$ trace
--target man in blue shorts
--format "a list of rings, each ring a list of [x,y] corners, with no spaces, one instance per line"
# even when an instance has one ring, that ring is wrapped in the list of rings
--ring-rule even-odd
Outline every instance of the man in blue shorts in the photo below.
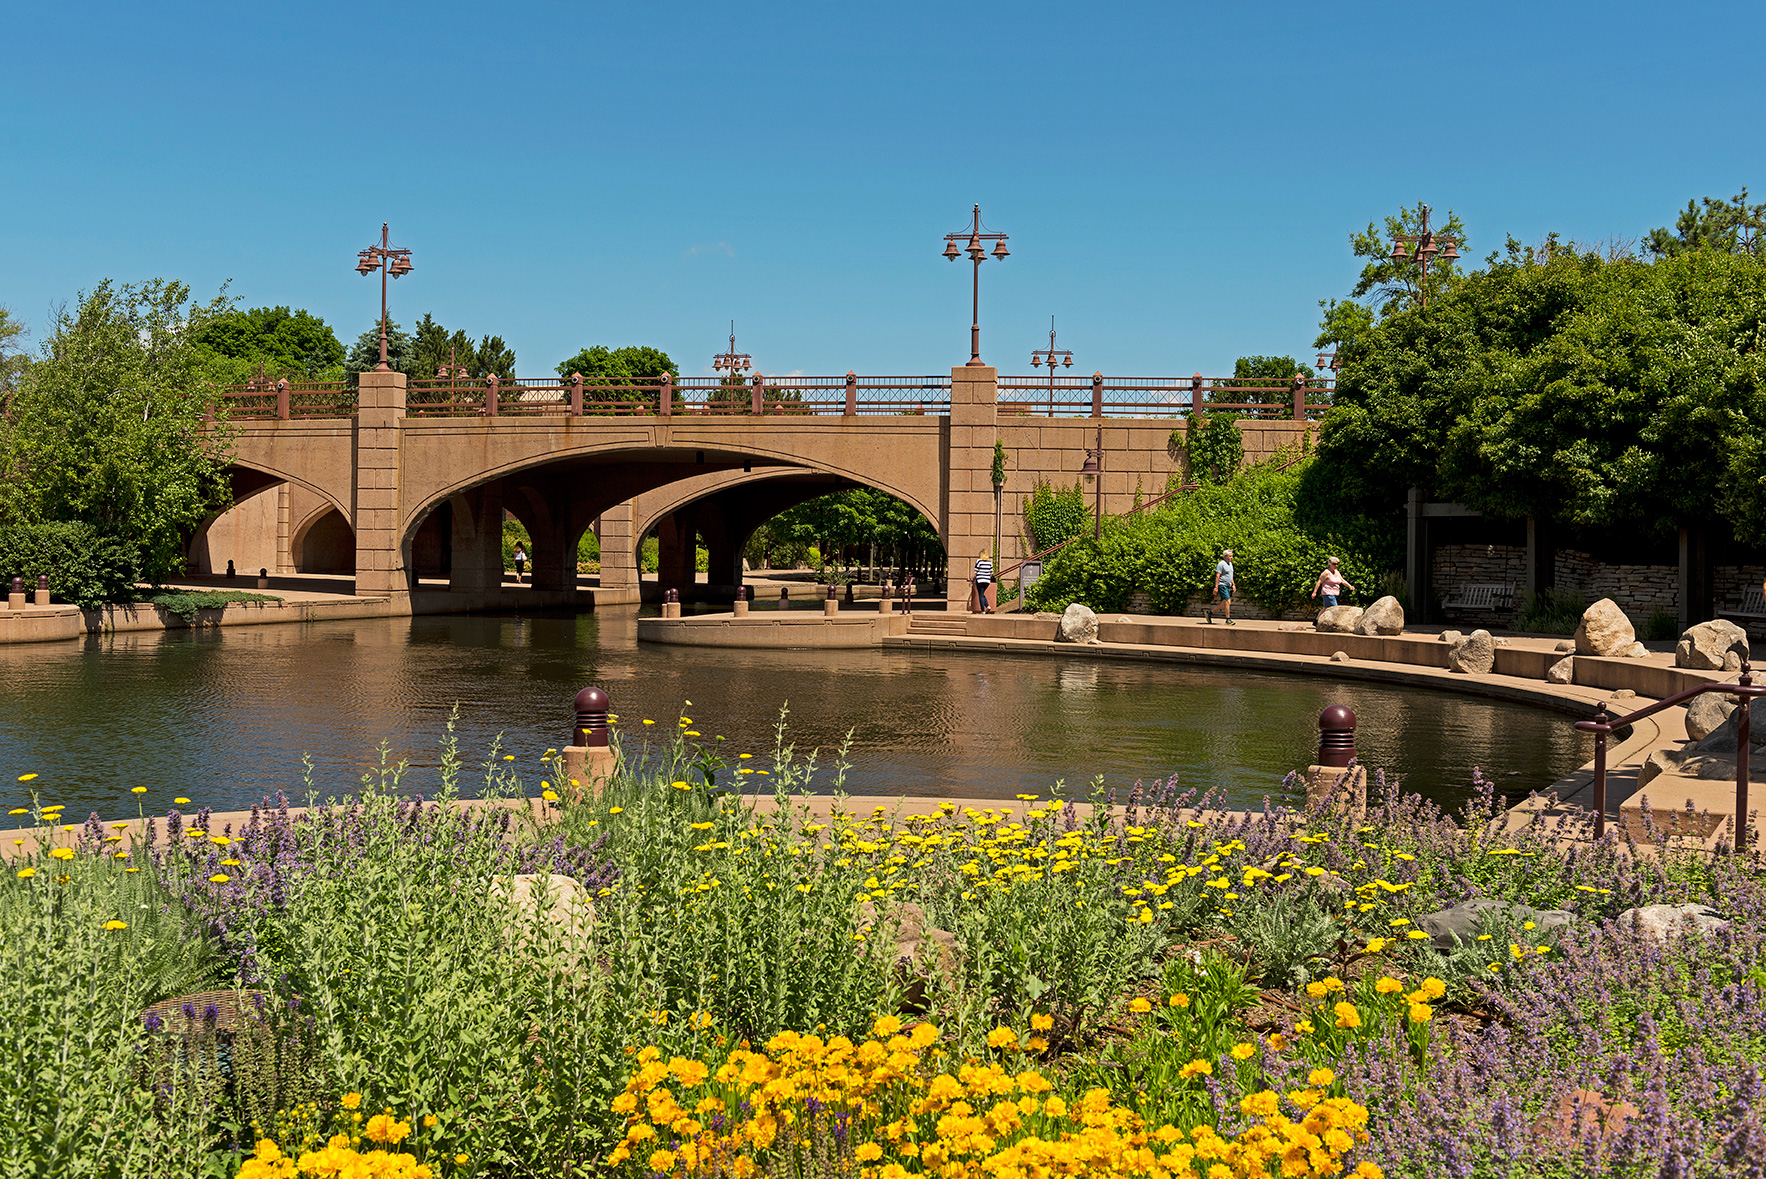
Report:
[[[1225,549],[1222,553],[1215,570],[1213,592],[1217,605],[1224,611],[1226,625],[1235,625],[1231,617],[1231,604],[1234,586],[1233,550]],[[1210,608],[1205,615],[1209,624],[1213,622],[1214,609]]]

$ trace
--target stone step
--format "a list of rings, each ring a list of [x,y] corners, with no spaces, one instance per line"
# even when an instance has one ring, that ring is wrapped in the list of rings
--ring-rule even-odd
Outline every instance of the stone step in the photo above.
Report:
[[[933,619],[916,616],[910,624],[909,633],[962,636],[967,634],[967,624],[965,620],[945,619]]]

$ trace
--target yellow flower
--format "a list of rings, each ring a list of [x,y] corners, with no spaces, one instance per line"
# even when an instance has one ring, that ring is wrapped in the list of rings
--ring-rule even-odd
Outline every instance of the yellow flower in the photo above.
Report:
[[[1408,1015],[1410,1020],[1415,1023],[1427,1022],[1432,1017],[1432,1008],[1424,1004],[1418,1003],[1412,1003],[1409,1008]]]
[[[1336,1017],[1336,1026],[1353,1029],[1363,1026],[1358,1012],[1352,1004],[1345,1001],[1334,1004],[1333,1011]]]
[[[9,811],[9,814],[15,816],[29,813],[29,808],[20,807],[18,808],[14,808]]]
[[[868,1163],[875,1162],[881,1158],[883,1153],[881,1146],[874,1142],[867,1142],[858,1146],[854,1153],[855,1159],[861,1163]]]
[[[1007,1048],[1016,1045],[1018,1038],[1016,1032],[1008,1027],[999,1027],[990,1031],[986,1038],[987,1043],[990,1048]]]
[[[139,786],[131,788],[131,793],[142,794],[146,793],[147,788],[143,786]]]
[[[1058,1118],[1064,1116],[1067,1110],[1067,1106],[1064,1100],[1058,1096],[1050,1096],[1043,1104],[1043,1111],[1048,1117]]]
[[[127,923],[120,920],[114,919],[103,924],[105,929],[111,931],[119,931],[127,928]]]
[[[357,1092],[352,1092],[347,1094],[341,1099],[340,1103],[343,1108],[347,1110],[356,1110],[360,1105],[363,1096]]]
[[[1146,1013],[1150,1011],[1152,1007],[1150,1001],[1143,997],[1137,997],[1130,1002],[1128,1006],[1130,1011],[1136,1013]]]
[[[18,781],[25,782],[33,780],[38,777],[38,773],[28,773],[23,775],[19,776]]]
[[[1443,997],[1446,991],[1446,985],[1444,981],[1435,977],[1426,977],[1420,985],[1419,989],[1431,999],[1437,1000]]]
[[[1252,1043],[1237,1043],[1231,1050],[1231,1055],[1238,1060],[1245,1060],[1256,1054],[1256,1046]]]
[[[210,882],[219,884],[229,882],[230,878],[227,874],[217,873],[208,878]]]
[[[1413,929],[1407,932],[1407,938],[1414,940],[1422,940],[1430,937],[1425,931]]]
[[[457,1166],[466,1166],[470,1160],[469,1154],[465,1153],[460,1153],[456,1155],[454,1160]]]
[[[673,789],[683,791],[690,789],[689,783],[685,781],[676,781],[671,784]]]
[[[623,813],[624,807],[614,806],[609,809],[609,814],[616,814]]]
[[[558,801],[559,797],[555,791],[549,789],[542,792],[542,797],[545,801],[552,802]]]
[[[666,1150],[659,1150],[651,1153],[648,1160],[649,1169],[654,1172],[667,1173],[673,1170],[676,1159],[674,1153]]]
[[[1031,1029],[1038,1031],[1044,1031],[1052,1029],[1052,1015],[1048,1014],[1033,1014],[1030,1019]]]
[[[1376,984],[1376,991],[1381,994],[1394,994],[1403,990],[1403,984],[1397,980],[1390,977],[1381,977]]]
[[[63,847],[55,848],[50,854],[54,858],[65,861],[73,859],[75,855],[73,848]]]
[[[896,1015],[884,1015],[877,1018],[873,1026],[873,1035],[881,1039],[885,1039],[897,1033],[902,1028],[902,1022]]]
[[[17,872],[18,878],[27,879],[34,877],[36,873],[36,869],[27,867]]]
[[[1307,995],[1313,998],[1323,998],[1327,993],[1327,989],[1323,983],[1318,981],[1314,981],[1307,984],[1305,988]]]
[[[174,800],[175,805],[188,805],[191,800],[186,797],[176,797]]]
[[[433,1128],[437,1125],[438,1121],[437,1117],[432,1114],[424,1116],[423,1121],[425,1128]]]
[[[1274,1091],[1265,1090],[1245,1097],[1240,1102],[1241,1110],[1245,1115],[1268,1118],[1278,1111],[1278,1096]]]
[[[1197,1075],[1211,1075],[1213,1071],[1211,1062],[1204,1059],[1196,1059],[1183,1066],[1180,1070],[1180,1077],[1185,1080]]]
[[[1190,1000],[1186,993],[1178,993],[1170,996],[1168,1000],[1168,1005],[1172,1007],[1181,1008],[1186,1008],[1190,1005]]]
[[[1333,1070],[1326,1068],[1319,1068],[1310,1072],[1307,1079],[1310,1086],[1320,1088],[1327,1087],[1333,1083],[1335,1078]]]

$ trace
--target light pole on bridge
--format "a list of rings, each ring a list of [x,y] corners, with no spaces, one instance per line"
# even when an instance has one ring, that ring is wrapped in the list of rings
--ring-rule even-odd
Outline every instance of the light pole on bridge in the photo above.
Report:
[[[1450,265],[1460,257],[1457,250],[1458,238],[1433,232],[1429,220],[1430,208],[1424,204],[1421,208],[1419,232],[1415,234],[1395,234],[1390,258],[1394,265],[1400,265],[1413,260],[1419,264],[1417,291],[1418,308],[1426,309],[1428,294],[1427,284],[1430,270],[1439,254],[1441,260]],[[1414,245],[1414,253],[1406,251],[1406,242]]]
[[[751,355],[736,352],[733,321],[731,321],[728,352],[714,356],[714,371],[727,370],[733,375],[739,371],[747,371],[751,366]]]
[[[359,251],[357,271],[364,277],[378,268],[382,278],[382,310],[380,320],[380,359],[375,371],[390,371],[388,360],[387,309],[387,275],[397,278],[413,270],[409,249],[389,247],[388,224],[383,223],[381,244]]]
[[[982,244],[985,240],[994,242],[992,257],[1002,261],[1010,254],[1005,245],[1008,235],[1002,233],[984,232],[977,203],[973,211],[973,223],[969,230],[945,235],[946,245],[942,255],[954,262],[961,252],[966,252],[974,264],[972,295],[971,357],[966,366],[983,366],[979,353],[978,290],[979,266],[989,253]],[[967,242],[963,251],[959,249],[958,241]]]
[[[1073,362],[1071,350],[1063,350],[1055,348],[1056,334],[1053,315],[1051,316],[1050,347],[1046,350],[1033,350],[1032,368],[1047,365],[1049,378],[1049,417],[1054,417],[1055,373],[1058,362],[1070,368]]]

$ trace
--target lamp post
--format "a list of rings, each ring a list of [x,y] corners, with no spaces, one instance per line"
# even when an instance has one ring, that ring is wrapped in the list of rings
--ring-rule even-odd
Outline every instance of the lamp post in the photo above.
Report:
[[[736,352],[733,322],[731,320],[731,333],[729,337],[729,352],[714,355],[714,371],[728,370],[732,375],[739,371],[747,371],[751,366],[751,355]]]
[[[1005,245],[1008,235],[1002,233],[984,232],[979,212],[979,205],[975,204],[972,227],[966,231],[945,235],[946,245],[942,255],[954,262],[961,252],[966,252],[974,264],[972,290],[971,358],[966,366],[983,366],[979,353],[978,292],[979,266],[989,253],[982,244],[985,240],[994,242],[992,257],[1002,261],[1010,254]],[[964,249],[959,250],[959,241],[966,242]]]
[[[1055,348],[1056,334],[1053,315],[1051,316],[1050,347],[1046,350],[1033,350],[1032,368],[1047,364],[1049,380],[1049,401],[1048,416],[1052,418],[1054,414],[1055,372],[1058,362],[1070,368],[1073,362],[1071,350],[1060,350]]]
[[[1321,369],[1327,369],[1334,374],[1340,369],[1341,365],[1338,351],[1320,352],[1317,357],[1317,368]]]
[[[1092,479],[1095,485],[1094,540],[1101,541],[1101,461],[1103,452],[1101,419],[1097,424],[1096,444],[1095,449],[1088,449],[1086,458],[1081,470],[1082,475]]]
[[[1441,259],[1450,263],[1459,259],[1457,239],[1448,235],[1432,233],[1429,220],[1430,208],[1424,204],[1421,208],[1419,234],[1395,234],[1390,258],[1395,265],[1413,260],[1419,263],[1418,300],[1420,308],[1426,308],[1428,295],[1426,283],[1429,269],[1439,253]],[[1415,247],[1413,252],[1406,251],[1406,242]]]
[[[357,272],[365,276],[377,269],[382,273],[382,311],[380,319],[380,359],[375,371],[389,371],[387,325],[387,276],[398,278],[414,269],[410,260],[410,250],[390,247],[388,237],[388,224],[383,222],[382,242],[359,252]]]

